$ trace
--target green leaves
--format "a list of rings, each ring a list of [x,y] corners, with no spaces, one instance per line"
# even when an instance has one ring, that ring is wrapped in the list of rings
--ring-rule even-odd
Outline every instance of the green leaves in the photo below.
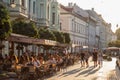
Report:
[[[116,41],[109,42],[108,46],[111,47],[120,47],[120,40],[116,40]]]
[[[70,39],[70,35],[67,33],[63,33],[64,39],[65,39],[65,43],[69,44],[71,40]]]
[[[42,28],[40,28],[39,33],[40,37],[38,38],[42,39],[55,40],[56,40],[56,38],[54,34],[52,34],[54,33],[50,31],[50,30]]]
[[[37,38],[38,36],[38,32],[36,27],[34,23],[30,22],[28,23],[24,21],[26,20],[20,19],[21,20],[16,19],[18,20],[13,21],[13,25],[11,26],[13,26],[12,30],[13,28],[13,33],[24,35],[31,37],[33,37]]]
[[[117,39],[120,40],[120,29],[119,27],[116,31]]]
[[[64,33],[57,31],[53,31],[48,29],[40,28],[39,33],[40,37],[38,38],[43,39],[54,40],[58,42],[63,43],[69,44],[70,42],[70,37],[68,33]]]
[[[56,41],[61,43],[65,43],[65,41],[64,37],[62,33],[58,31],[53,31],[54,34],[56,38]]]
[[[0,39],[3,40],[7,37],[8,37],[12,30],[11,28],[11,24],[9,19],[9,15],[7,10],[5,6],[1,3],[0,4]]]
[[[15,19],[17,20],[13,21],[12,27],[13,26],[12,30],[13,28],[13,33],[24,35],[31,37],[33,37],[41,39],[45,39],[57,41],[57,42],[69,44],[70,42],[70,37],[68,33],[64,33],[57,31],[53,31],[49,29],[43,28],[41,28],[38,30],[34,23],[30,22],[30,23],[25,22],[25,20],[23,19],[17,18],[19,19]]]

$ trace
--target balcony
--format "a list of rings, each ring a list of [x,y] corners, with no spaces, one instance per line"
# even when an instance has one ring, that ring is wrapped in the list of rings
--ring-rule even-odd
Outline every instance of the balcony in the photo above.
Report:
[[[37,23],[41,26],[47,26],[48,28],[49,24],[49,20],[45,18],[37,18]]]
[[[10,10],[10,16],[13,17],[19,17],[28,18],[28,16],[26,8],[21,5],[18,4],[17,3],[15,8],[9,7],[8,8],[9,12]]]

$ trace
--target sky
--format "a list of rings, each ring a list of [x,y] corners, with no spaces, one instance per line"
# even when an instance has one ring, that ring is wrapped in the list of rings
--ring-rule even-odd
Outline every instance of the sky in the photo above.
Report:
[[[112,24],[112,28],[111,28],[113,32],[115,32],[117,28],[118,28],[120,27],[120,0],[58,0],[58,2],[66,6],[67,6],[69,2],[76,3],[80,8],[85,9],[89,9],[94,8],[94,9],[97,13],[102,15],[103,19],[108,23],[111,23]],[[118,27],[117,27],[116,26],[118,23]]]

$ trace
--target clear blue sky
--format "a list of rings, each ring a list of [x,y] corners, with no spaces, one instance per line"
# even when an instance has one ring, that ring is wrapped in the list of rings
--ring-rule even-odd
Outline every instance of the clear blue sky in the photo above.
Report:
[[[84,9],[89,9],[94,8],[97,13],[102,15],[104,20],[108,23],[111,23],[112,25],[112,29],[114,33],[116,29],[116,25],[118,24],[120,28],[120,0],[58,0],[58,2],[66,6],[66,4],[67,6],[69,2],[76,3],[80,7]]]

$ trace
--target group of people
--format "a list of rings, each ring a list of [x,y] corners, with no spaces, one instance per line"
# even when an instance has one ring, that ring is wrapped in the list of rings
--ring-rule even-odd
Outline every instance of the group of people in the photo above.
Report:
[[[92,61],[94,62],[94,67],[97,67],[99,64],[99,67],[102,67],[103,62],[102,64],[103,59],[103,55],[102,51],[95,49],[94,48],[93,52],[89,53],[88,51],[82,51],[80,54],[80,59],[81,67],[89,67],[89,58],[92,57]]]
[[[101,66],[102,68],[102,63],[103,57],[102,59],[103,54],[102,51],[94,49],[94,51],[90,53],[87,51],[81,51],[81,53],[79,54],[56,54],[58,53],[54,54],[50,54],[50,53],[45,54],[41,53],[42,54],[35,55],[31,53],[31,55],[26,52],[23,54],[19,56],[17,56],[13,54],[5,55],[4,59],[1,55],[0,58],[0,69],[7,70],[9,70],[13,65],[15,66],[19,64],[21,64],[25,66],[33,65],[34,66],[37,68],[38,68],[44,64],[50,65],[54,64],[56,65],[58,70],[59,70],[64,67],[67,66],[75,64],[73,63],[80,59],[81,67],[89,67],[89,59],[91,56],[94,63],[94,67],[97,67],[98,64],[100,68]]]
[[[14,65],[14,67],[20,64],[20,65],[27,66],[33,66],[37,68],[41,67],[42,65],[47,64],[49,68],[50,68],[52,64],[55,64],[57,66],[57,70],[59,70],[64,67],[66,66],[73,65],[76,58],[75,59],[76,55],[72,54],[67,53],[69,54],[60,53],[62,54],[54,53],[55,54],[49,53],[41,53],[37,55],[36,54],[31,52],[32,53],[25,52],[21,55],[17,56],[11,52],[9,55],[5,55],[4,58],[1,54],[0,59],[0,70],[4,70],[7,71],[5,70],[9,71]]]

